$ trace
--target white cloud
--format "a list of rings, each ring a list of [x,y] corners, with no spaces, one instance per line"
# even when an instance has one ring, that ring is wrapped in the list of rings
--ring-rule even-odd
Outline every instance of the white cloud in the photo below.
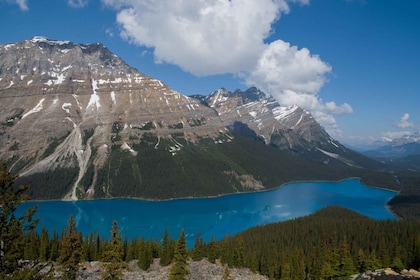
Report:
[[[383,137],[387,138],[388,139],[397,139],[410,134],[410,131],[388,131],[390,132],[386,132],[382,133]]]
[[[27,4],[27,0],[8,0],[8,2],[12,3],[17,4],[22,11],[28,11],[29,9]]]
[[[326,77],[332,70],[331,66],[321,60],[319,56],[311,54],[307,48],[299,48],[281,40],[268,43],[264,41],[274,32],[272,26],[282,15],[290,12],[290,4],[295,3],[303,5],[309,4],[309,0],[182,0],[141,1],[133,0],[102,0],[104,4],[115,9],[117,13],[117,21],[121,29],[120,36],[133,44],[150,48],[156,62],[174,64],[186,71],[198,76],[232,73],[243,79],[248,86],[256,86],[277,99],[281,105],[297,104],[311,112],[327,130],[339,132],[338,126],[333,115],[349,114],[353,111],[349,104],[338,105],[333,101],[324,103],[318,95],[319,91],[327,81]]]
[[[120,0],[103,0],[106,4],[118,9],[117,20],[122,29],[121,36],[132,43],[153,48],[156,61],[176,64],[184,70],[199,76],[228,73],[234,73],[252,68],[264,47],[264,39],[271,33],[271,24],[279,17],[281,13],[289,11],[289,5],[283,0],[261,0],[257,1],[243,0],[212,0],[202,1],[192,0],[176,1],[172,0],[152,1]]]
[[[115,37],[114,36],[114,32],[113,29],[109,28],[105,30],[105,33],[111,38]]]
[[[414,127],[414,124],[409,122],[408,119],[409,121],[410,115],[407,113],[405,113],[401,118],[399,122],[397,123],[397,127],[402,128],[407,128]]]
[[[331,66],[321,60],[319,56],[311,54],[309,50],[305,48],[299,49],[280,39],[269,44],[261,55],[256,67],[246,75],[246,85],[254,85],[271,94],[283,105],[290,105],[297,104],[312,113],[317,120],[335,137],[341,136],[341,132],[333,115],[339,115],[352,113],[353,109],[349,104],[345,103],[341,105],[337,105],[334,101],[323,103],[322,99],[318,96],[318,92],[327,81],[326,75],[332,71]]]
[[[255,68],[251,70],[247,79],[247,84],[263,84],[270,91],[278,91],[291,90],[299,93],[312,95],[318,92],[326,81],[325,74],[331,72],[331,67],[315,55],[311,55],[308,49],[304,48],[299,50],[296,46],[292,46],[288,43],[281,40],[277,40],[267,45],[259,58]]]
[[[86,6],[87,6],[88,2],[90,1],[88,0],[68,0],[68,5],[73,8],[82,8]]]

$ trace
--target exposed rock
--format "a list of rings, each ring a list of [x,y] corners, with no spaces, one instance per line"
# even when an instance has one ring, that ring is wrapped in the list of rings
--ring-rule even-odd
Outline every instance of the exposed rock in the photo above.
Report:
[[[389,268],[385,268],[387,269],[383,269],[372,271],[370,271],[357,275],[354,276],[350,279],[355,280],[394,280],[415,279],[420,279],[420,272],[417,271],[413,269],[407,270],[403,270],[399,273]]]
[[[168,279],[170,266],[163,267],[159,265],[159,259],[155,259],[148,271],[144,271],[139,268],[135,260],[128,263],[129,269],[124,272],[123,280],[135,280],[139,279],[156,280],[164,280]],[[224,270],[224,266],[220,264],[213,264],[204,259],[196,262],[193,261],[189,262],[189,266],[190,274],[187,279],[194,280],[221,280]],[[100,279],[103,270],[101,262],[84,262],[79,270],[79,275],[77,279],[82,280],[89,280]],[[269,278],[252,272],[248,269],[242,268],[230,268],[230,274],[233,279],[244,280],[265,280]]]
[[[64,188],[62,182],[43,182],[44,185],[61,185],[60,197],[70,201],[81,198],[114,197],[109,190],[119,172],[117,168],[106,174],[107,180],[98,180],[112,150],[116,148],[124,152],[124,157],[138,158],[140,153],[135,146],[146,143],[156,149],[168,151],[168,155],[176,156],[185,145],[195,145],[201,141],[216,144],[231,142],[234,137],[232,131],[293,153],[309,155],[308,157],[326,163],[331,162],[358,166],[348,156],[352,154],[343,146],[331,138],[309,113],[297,106],[283,107],[273,98],[255,88],[232,92],[221,89],[202,99],[188,97],[175,91],[160,81],[147,76],[126,64],[123,60],[101,44],[77,44],[67,41],[52,40],[42,37],[36,37],[17,43],[0,45],[0,160],[10,161],[10,170],[26,177],[63,170],[72,170]],[[265,187],[251,174],[232,175],[244,189],[261,189]],[[134,177],[133,188],[123,195],[132,196],[133,189],[141,188],[142,175],[138,171]]]

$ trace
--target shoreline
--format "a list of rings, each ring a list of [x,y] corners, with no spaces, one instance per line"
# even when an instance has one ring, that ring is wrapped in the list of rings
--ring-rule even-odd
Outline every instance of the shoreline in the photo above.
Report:
[[[349,177],[342,179],[333,181],[329,180],[309,180],[293,181],[284,183],[276,187],[270,188],[258,189],[258,190],[228,193],[212,196],[184,197],[180,197],[164,199],[154,199],[138,197],[116,197],[104,198],[82,199],[73,200],[65,199],[49,199],[27,200],[22,203],[29,202],[70,202],[68,203],[75,202],[105,200],[115,200],[122,199],[139,200],[149,202],[166,202],[178,200],[203,199],[207,199],[218,198],[228,196],[232,196],[240,194],[246,194],[261,193],[271,191],[275,191],[287,185],[293,184],[308,183],[339,183],[351,180],[358,180],[360,184],[370,188],[378,189],[395,193],[395,197],[401,192],[392,189],[381,187],[371,186],[366,184],[362,182],[360,177]],[[402,220],[402,218],[395,213],[388,204],[391,198],[385,202],[384,208],[390,213],[398,220]]]

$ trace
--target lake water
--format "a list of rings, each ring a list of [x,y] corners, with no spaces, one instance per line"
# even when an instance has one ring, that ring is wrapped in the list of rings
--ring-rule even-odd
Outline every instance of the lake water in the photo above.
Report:
[[[85,234],[98,231],[103,237],[109,237],[113,219],[117,220],[122,235],[129,238],[142,236],[155,239],[161,238],[166,227],[171,237],[177,239],[182,228],[184,228],[188,245],[192,247],[196,233],[200,233],[205,240],[209,241],[212,235],[217,239],[221,239],[227,234],[232,235],[256,225],[278,222],[310,214],[321,208],[329,206],[342,206],[375,219],[396,219],[385,207],[388,200],[395,196],[396,192],[368,187],[360,183],[359,179],[351,179],[340,182],[313,182],[291,183],[277,189],[261,192],[229,195],[213,198],[179,199],[159,202],[130,199],[95,200],[68,202],[62,201],[28,202],[20,205],[18,213],[38,203],[39,207],[36,216],[41,218],[39,229],[44,225],[51,233],[55,228],[58,233],[67,226],[69,216],[73,214],[78,230]]]

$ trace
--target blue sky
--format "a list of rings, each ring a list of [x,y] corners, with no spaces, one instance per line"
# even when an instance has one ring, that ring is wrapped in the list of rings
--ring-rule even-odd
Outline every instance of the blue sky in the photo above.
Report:
[[[41,35],[52,39],[69,40],[78,43],[102,43],[132,66],[144,73],[162,81],[183,94],[207,94],[221,87],[232,90],[256,86],[275,97],[284,106],[297,104],[309,111],[333,137],[344,143],[360,146],[370,143],[382,137],[396,137],[420,129],[420,1],[416,0],[211,0],[204,1],[190,0],[18,0],[0,0],[0,44],[20,41]]]

